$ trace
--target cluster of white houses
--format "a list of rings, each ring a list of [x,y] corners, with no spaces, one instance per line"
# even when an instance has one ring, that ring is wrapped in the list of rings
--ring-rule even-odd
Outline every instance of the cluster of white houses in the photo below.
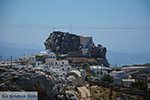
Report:
[[[77,69],[72,69],[72,66],[69,65],[69,61],[67,60],[57,60],[56,54],[53,51],[52,53],[49,49],[45,51],[43,51],[39,54],[41,55],[34,55],[34,54],[30,56],[26,57],[20,57],[19,56],[18,61],[21,61],[28,60],[28,64],[27,65],[36,69],[43,69],[49,71],[54,74],[60,77],[65,77],[67,74],[68,78],[75,80],[75,84],[79,84],[75,79],[77,78],[73,75],[76,74],[77,77],[78,75],[78,80],[84,80],[81,78],[85,78],[86,74],[86,71],[84,69],[80,69],[76,70]],[[43,61],[38,60],[38,57],[42,57],[40,56],[46,56],[45,61],[45,63],[41,62]],[[75,73],[74,74],[69,74],[71,73]]]
[[[112,71],[110,72],[111,68],[100,66],[90,66],[91,71],[96,75],[90,79],[93,80],[93,81],[99,79],[97,80],[101,80],[102,77],[106,74],[108,74],[113,77],[114,82],[112,83],[117,84],[124,84],[124,86],[129,87],[131,83],[135,82],[135,79],[131,79],[128,74],[127,75],[125,71]],[[110,73],[107,72],[109,71]]]

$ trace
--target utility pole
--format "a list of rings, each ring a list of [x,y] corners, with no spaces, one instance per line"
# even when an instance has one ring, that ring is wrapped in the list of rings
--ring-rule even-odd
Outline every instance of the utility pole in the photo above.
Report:
[[[111,83],[110,87],[109,100],[112,100],[112,95],[113,89],[113,85]]]
[[[89,85],[90,89],[90,100],[91,100],[91,72],[88,74],[90,74],[89,78],[90,76],[90,81]]]
[[[11,61],[11,68],[12,66],[12,56],[10,57]]]

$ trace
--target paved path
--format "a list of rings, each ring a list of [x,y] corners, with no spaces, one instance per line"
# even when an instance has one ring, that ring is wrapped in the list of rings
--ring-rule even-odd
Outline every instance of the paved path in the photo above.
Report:
[[[82,87],[78,87],[79,92],[80,91],[82,99],[80,100],[90,100],[90,91],[84,86]]]

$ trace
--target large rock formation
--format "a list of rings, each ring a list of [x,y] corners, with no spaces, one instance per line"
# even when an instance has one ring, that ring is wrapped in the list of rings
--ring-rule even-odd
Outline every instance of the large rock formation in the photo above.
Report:
[[[79,36],[72,34],[61,32],[55,32],[51,33],[47,40],[46,40],[44,44],[45,44],[46,49],[51,49],[51,51],[62,54],[67,54],[68,52],[79,51],[80,49],[80,36]]]
[[[80,36],[73,34],[66,33],[64,32],[54,31],[54,32],[50,34],[50,35],[46,40],[44,44],[45,44],[46,49],[52,49],[50,50],[58,54],[68,54],[68,52],[70,56],[70,53],[75,54],[77,54],[73,56],[81,55],[82,53],[83,48],[84,50],[88,49],[87,52],[88,52],[87,55],[89,57],[97,58],[101,58],[100,62],[104,64],[105,66],[109,66],[109,64],[106,58],[106,50],[107,52],[106,48],[101,45],[96,46],[95,47],[93,42],[91,39],[84,48],[83,45],[83,40],[81,40],[81,36]],[[87,41],[86,39],[85,41]],[[86,48],[87,47],[89,48]]]

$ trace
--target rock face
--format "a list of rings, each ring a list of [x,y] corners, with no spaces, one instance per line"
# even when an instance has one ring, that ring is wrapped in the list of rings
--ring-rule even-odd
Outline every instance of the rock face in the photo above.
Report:
[[[89,52],[91,57],[94,57],[98,59],[96,60],[100,63],[98,64],[104,64],[105,66],[109,66],[109,64],[106,58],[106,53],[107,51],[105,47],[102,47],[102,45],[98,45],[97,47],[95,46],[89,48]]]
[[[69,86],[72,88],[73,88],[70,80],[69,80],[65,78],[55,76],[50,73],[51,72],[35,69],[29,69],[25,67],[19,68],[18,69],[14,68],[0,67],[0,91],[37,91],[38,93],[38,100],[58,100],[59,97],[59,100],[78,100],[77,96],[76,96],[78,93],[74,91],[73,90],[71,95],[66,92],[71,90],[69,89],[64,91],[64,88],[68,88]],[[14,73],[15,71],[15,75]]]
[[[76,35],[62,32],[56,31],[54,31],[54,32],[50,34],[50,35],[47,39],[44,44],[46,48],[47,49],[51,49],[51,51],[55,52],[57,54],[67,54],[77,56],[81,56],[82,54],[82,50],[83,44],[82,46],[83,41],[79,40],[81,39],[81,36]],[[101,58],[100,62],[104,64],[105,66],[109,66],[109,64],[106,58],[106,52],[107,52],[106,48],[99,44],[98,46],[94,46],[94,42],[89,48],[88,46],[88,52],[87,56],[90,57],[97,58]],[[91,41],[92,43],[92,40]]]
[[[67,54],[68,52],[79,51],[80,49],[80,36],[79,36],[72,34],[61,32],[55,32],[51,33],[47,40],[46,40],[44,44],[45,44],[46,49],[51,49],[51,51],[62,54]]]
[[[96,46],[98,47],[94,46],[89,48],[89,52],[91,57],[101,58],[106,59],[105,54],[106,56],[106,48],[101,46],[101,45]]]

